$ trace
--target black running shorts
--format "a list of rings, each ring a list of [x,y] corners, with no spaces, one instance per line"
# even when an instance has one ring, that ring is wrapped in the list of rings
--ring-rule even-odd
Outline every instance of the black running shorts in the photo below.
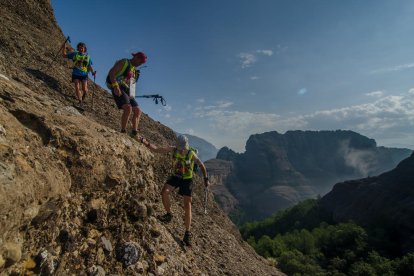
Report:
[[[86,81],[88,80],[88,76],[86,75],[87,76],[72,75],[72,82],[74,82],[76,80],[80,80],[81,82]]]
[[[192,178],[190,179],[183,179],[179,177],[175,176],[171,176],[167,181],[166,183],[169,185],[174,187],[175,188],[179,187],[179,191],[178,192],[180,195],[187,196],[191,197],[192,193],[192,189],[193,183]]]
[[[106,84],[108,88],[109,89],[110,89],[114,99],[118,108],[118,109],[122,109],[122,106],[126,104],[130,104],[133,107],[138,107],[138,104],[135,98],[131,98],[129,95],[129,87],[127,87],[124,85],[120,84],[120,86],[119,87],[122,93],[120,96],[115,95],[114,92],[113,88],[109,85],[110,83],[109,74],[106,79]]]

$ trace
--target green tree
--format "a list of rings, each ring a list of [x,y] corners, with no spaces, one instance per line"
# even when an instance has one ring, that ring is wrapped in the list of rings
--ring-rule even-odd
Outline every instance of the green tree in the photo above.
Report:
[[[280,269],[284,272],[289,275],[326,275],[326,272],[311,258],[301,253],[300,251],[294,249],[289,251],[284,252],[278,259],[278,265]]]
[[[397,261],[396,262],[396,271],[397,275],[406,276],[410,276],[414,275],[414,253],[410,253],[406,255],[401,259]]]
[[[357,262],[352,265],[349,271],[349,275],[358,276],[377,276],[375,269],[369,264],[364,262]]]

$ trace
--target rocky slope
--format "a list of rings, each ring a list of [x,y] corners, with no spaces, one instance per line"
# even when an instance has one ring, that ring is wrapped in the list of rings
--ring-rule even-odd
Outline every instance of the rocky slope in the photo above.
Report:
[[[327,194],[322,198],[320,203],[322,208],[331,215],[334,221],[341,222],[352,220],[358,224],[372,228],[384,229],[392,234],[391,237],[397,244],[401,244],[403,252],[414,252],[414,187],[414,154],[402,161],[395,169],[375,177],[371,177],[363,179],[345,182],[336,184],[331,192]]]
[[[236,228],[210,198],[208,216],[202,213],[202,184],[197,176],[194,198],[194,245],[192,251],[182,248],[179,241],[183,233],[182,210],[179,197],[173,196],[174,221],[167,225],[161,224],[155,216],[163,212],[159,195],[161,187],[169,172],[170,157],[151,154],[143,145],[117,131],[120,115],[107,93],[101,88],[91,84],[90,91],[94,90],[95,98],[88,97],[84,110],[76,107],[68,62],[60,58],[53,60],[54,54],[65,38],[57,24],[49,0],[29,0],[17,1],[1,0],[0,5],[2,13],[0,20],[0,272],[12,275],[38,274],[45,275],[103,275],[107,274],[128,275],[219,275],[223,274],[240,275],[280,275],[278,271],[255,253],[240,237]],[[144,115],[139,130],[144,136],[158,144],[166,144],[174,141],[174,132]]]
[[[341,181],[375,175],[395,167],[399,161],[410,155],[412,150],[377,147],[375,141],[351,131],[289,131],[284,134],[273,132],[253,135],[247,140],[245,153],[238,154],[227,148],[220,149],[216,158],[232,162],[232,172],[227,172],[228,176],[223,184],[239,202],[237,208],[251,219],[265,218],[278,210],[292,206],[302,200],[324,194],[332,188],[333,184]],[[208,166],[218,166],[213,159]]]

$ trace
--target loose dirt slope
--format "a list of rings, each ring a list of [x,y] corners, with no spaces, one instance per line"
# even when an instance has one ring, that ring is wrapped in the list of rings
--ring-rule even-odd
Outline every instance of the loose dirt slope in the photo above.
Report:
[[[212,200],[211,194],[208,216],[202,213],[202,186],[198,176],[194,200],[194,245],[191,251],[183,249],[179,242],[183,234],[182,210],[178,196],[173,198],[174,221],[167,226],[157,221],[156,215],[163,212],[159,196],[160,189],[168,174],[169,156],[155,156],[136,141],[116,131],[120,115],[108,95],[102,88],[90,86],[90,90],[95,89],[94,108],[90,97],[84,111],[75,108],[72,85],[69,81],[70,64],[61,58],[52,61],[54,54],[65,38],[57,24],[49,0],[29,0],[15,1],[1,0],[0,38],[0,272],[7,274],[103,275],[107,274],[130,275],[142,274],[165,275],[279,275],[278,271],[257,255],[243,242],[234,226]],[[145,137],[160,144],[173,142],[174,132],[145,115],[139,130]]]

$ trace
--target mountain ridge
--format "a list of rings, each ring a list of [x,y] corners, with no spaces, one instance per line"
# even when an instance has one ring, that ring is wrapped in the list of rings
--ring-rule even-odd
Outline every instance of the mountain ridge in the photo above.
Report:
[[[379,174],[396,166],[399,161],[411,153],[410,149],[390,149],[383,147],[377,147],[375,140],[366,137],[352,131],[335,130],[337,131],[291,131],[281,134],[275,131],[251,135],[246,143],[246,152],[239,154],[225,147],[219,150],[217,157],[233,163],[226,181],[222,183],[239,202],[239,211],[248,210],[250,218],[263,218],[270,215],[276,211],[293,205],[307,198],[315,198],[328,192],[335,183],[349,179],[356,179],[367,176]]]

